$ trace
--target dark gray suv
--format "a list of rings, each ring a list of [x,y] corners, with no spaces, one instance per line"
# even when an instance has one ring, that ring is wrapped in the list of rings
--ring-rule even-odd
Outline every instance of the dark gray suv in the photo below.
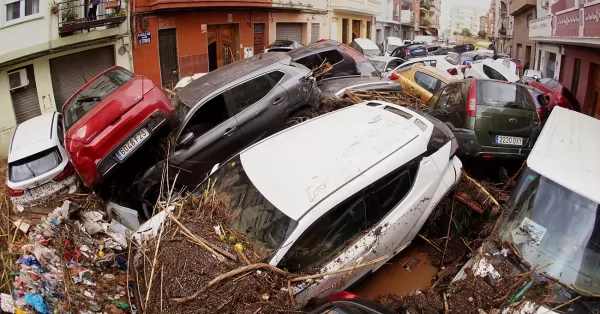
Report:
[[[318,109],[322,94],[311,71],[303,65],[292,62],[290,57],[282,52],[273,52],[254,56],[225,66],[195,80],[179,91],[175,99],[177,125],[171,135],[175,143],[169,158],[169,180],[173,181],[176,173],[179,172],[176,184],[192,187],[201,182],[214,165],[225,160],[258,141],[282,129],[292,121],[303,121],[309,117],[309,111]],[[153,203],[160,184],[164,162],[159,162],[144,173],[136,182],[136,187],[141,196]]]

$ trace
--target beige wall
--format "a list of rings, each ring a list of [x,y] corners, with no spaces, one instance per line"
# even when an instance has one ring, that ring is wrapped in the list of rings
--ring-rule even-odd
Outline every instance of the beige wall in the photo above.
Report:
[[[343,19],[349,19],[348,23],[347,42],[350,43],[352,42],[352,24],[355,19],[361,21],[361,25],[359,37],[366,38],[370,38],[374,39],[375,26],[373,22],[373,16],[369,15],[364,15],[342,12],[330,11],[330,20],[333,18],[337,18],[337,38],[330,38],[342,42],[342,31]],[[368,21],[372,22],[371,30],[371,34],[367,36],[367,23]]]
[[[10,141],[16,125],[16,121],[9,87],[7,72],[12,69],[32,64],[33,65],[37,91],[41,114],[55,111],[56,105],[54,101],[54,95],[52,87],[50,72],[49,60],[53,58],[108,45],[105,44],[76,49],[49,55],[18,64],[6,70],[0,71],[0,157],[6,157]],[[115,64],[132,70],[130,54],[118,55],[117,50],[121,45],[122,41],[118,40],[117,44],[111,44],[115,46]],[[130,51],[130,45],[125,47]]]
[[[316,23],[320,23],[320,35],[318,39],[329,38],[329,33],[330,31],[327,15],[321,15],[305,13],[272,13],[270,24],[268,22],[269,32],[268,42],[264,44],[267,46],[272,42],[276,40],[276,23],[280,22],[297,23],[303,23],[302,32],[302,42],[305,44],[309,44],[311,39],[311,24]]]

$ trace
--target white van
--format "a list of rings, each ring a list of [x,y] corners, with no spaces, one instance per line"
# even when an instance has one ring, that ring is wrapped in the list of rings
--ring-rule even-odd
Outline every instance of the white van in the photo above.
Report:
[[[368,57],[372,57],[381,55],[381,51],[379,47],[371,40],[367,38],[355,38],[351,44],[350,43],[350,47],[351,47],[359,52],[368,58]]]
[[[556,106],[553,110],[527,160],[526,166],[512,195],[504,209],[506,216],[497,234],[491,236],[499,238],[498,243],[507,243],[517,249],[524,261],[530,265],[530,269],[543,269],[544,276],[557,280],[562,287],[570,287],[569,291],[557,288],[555,294],[547,298],[546,302],[555,301],[563,306],[560,313],[580,313],[574,308],[579,308],[587,297],[600,295],[600,245],[600,152],[600,142],[596,139],[600,131],[600,121],[580,113]],[[482,247],[483,254],[479,254],[468,262],[454,280],[462,279],[465,274],[464,269],[473,267],[476,275],[483,268],[485,273],[496,272],[488,265],[501,256],[495,253],[500,250],[494,243],[488,242]],[[557,313],[544,306],[532,306],[533,302],[522,302],[521,305],[536,309],[527,313]],[[523,313],[523,308],[513,308],[502,313]],[[588,304],[590,313],[597,313],[600,306]],[[569,302],[578,296],[583,298]]]

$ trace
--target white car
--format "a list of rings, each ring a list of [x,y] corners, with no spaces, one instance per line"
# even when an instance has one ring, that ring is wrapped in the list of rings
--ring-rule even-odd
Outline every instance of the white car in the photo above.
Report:
[[[501,59],[497,60],[487,59],[477,60],[467,66],[465,70],[464,76],[467,78],[490,79],[512,82],[517,82],[520,80],[519,76],[514,73],[511,69],[503,65]]]
[[[8,151],[8,168],[7,183],[8,193],[14,205],[21,211],[26,207],[40,204],[52,197],[65,192],[74,193],[78,186],[78,177],[68,158],[64,145],[64,135],[62,129],[61,114],[54,112],[35,117],[20,124],[16,128]]]
[[[257,247],[264,249],[263,259],[271,264],[295,273],[314,271],[328,272],[380,259],[378,263],[354,271],[303,282],[293,287],[293,293],[301,305],[313,297],[324,297],[349,286],[365,275],[377,269],[409,245],[438,203],[461,177],[462,162],[454,155],[458,145],[450,129],[443,123],[427,115],[385,102],[371,101],[347,107],[296,125],[259,142],[223,164],[195,191],[196,196],[204,192],[228,194],[234,219],[228,227],[247,234]]]
[[[401,58],[394,57],[388,56],[376,56],[368,58],[371,63],[382,75],[382,77],[386,78],[389,72],[393,70],[403,64],[405,60]]]
[[[454,61],[448,56],[441,55],[437,56],[431,56],[415,58],[410,58],[407,62],[403,63],[397,68],[392,71],[388,72],[386,78],[394,72],[401,71],[400,69],[406,67],[410,67],[415,64],[420,63],[434,67],[446,71],[460,80],[464,78],[461,67],[450,62],[450,61]]]

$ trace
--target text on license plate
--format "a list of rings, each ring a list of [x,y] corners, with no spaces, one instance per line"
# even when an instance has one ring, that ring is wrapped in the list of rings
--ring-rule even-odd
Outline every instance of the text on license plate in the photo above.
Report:
[[[135,150],[135,148],[145,141],[144,140],[149,136],[149,135],[148,131],[144,128],[130,138],[116,153],[116,157],[120,160],[122,160]]]
[[[413,53],[420,53],[424,51],[425,50],[419,49],[415,50],[413,50]]]
[[[512,145],[523,145],[523,138],[519,137],[505,136],[498,136],[500,135],[496,136],[496,142],[497,144]]]

